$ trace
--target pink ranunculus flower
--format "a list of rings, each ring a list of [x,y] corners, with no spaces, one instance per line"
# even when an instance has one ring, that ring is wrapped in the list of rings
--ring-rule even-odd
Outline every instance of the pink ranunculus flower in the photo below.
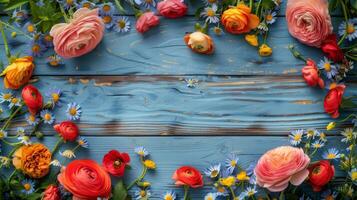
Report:
[[[54,49],[56,53],[64,58],[69,58],[78,57],[87,53],[93,50],[99,43],[102,39],[104,34],[104,25],[101,19],[98,15],[98,9],[91,10],[87,8],[79,8],[73,15],[73,19],[71,19],[69,23],[60,23],[53,26],[50,32],[50,34],[53,38]]]
[[[309,172],[307,168],[310,162],[310,158],[306,155],[302,149],[288,146],[282,146],[271,150],[265,153],[259,160],[254,170],[256,176],[257,184],[262,187],[266,188],[272,192],[278,192],[282,191],[286,189],[290,183],[296,186],[300,185],[308,176]]]
[[[152,12],[146,12],[140,16],[136,23],[136,29],[139,33],[143,33],[147,32],[151,28],[158,25],[159,24],[159,20],[158,16],[157,16]]]
[[[331,22],[331,18],[329,14],[328,7],[328,0],[288,0],[286,12],[286,17],[288,28],[290,34],[301,42],[307,45],[317,47],[319,48],[324,40],[332,33],[333,29]]]
[[[188,8],[186,4],[182,1],[184,0],[165,0],[158,3],[157,8],[158,12],[163,16],[169,18],[178,18],[184,16],[187,12]]]

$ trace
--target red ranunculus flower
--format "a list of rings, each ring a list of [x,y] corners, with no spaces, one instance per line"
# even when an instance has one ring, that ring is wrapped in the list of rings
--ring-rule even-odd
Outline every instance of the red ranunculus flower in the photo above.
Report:
[[[65,142],[66,141],[75,141],[79,134],[79,130],[77,126],[77,125],[70,121],[64,121],[59,124],[54,125],[54,128],[59,135],[61,135]]]
[[[314,87],[318,85],[321,89],[322,88],[324,87],[324,83],[323,79],[319,76],[319,72],[315,62],[313,60],[309,59],[308,59],[305,66],[302,69],[302,75],[305,81],[309,86]]]
[[[157,8],[158,12],[163,16],[169,18],[178,18],[184,16],[187,12],[188,9],[186,4],[181,0],[165,0],[158,3]]]
[[[334,166],[330,164],[330,162],[326,160],[322,160],[312,165],[308,168],[310,173],[309,176],[309,181],[312,186],[314,192],[318,192],[321,191],[322,187],[326,185],[333,177],[335,172]]]
[[[203,186],[203,178],[201,173],[200,172],[200,171],[193,167],[189,166],[184,166],[179,168],[174,172],[174,173],[172,177],[176,182],[175,181],[175,185],[179,186],[183,186],[186,185],[192,188],[198,188]]]
[[[31,85],[26,85],[22,90],[22,98],[24,102],[28,108],[29,112],[33,115],[35,115],[41,108],[42,110],[43,102],[43,98],[39,90],[35,87]]]
[[[111,180],[109,174],[98,164],[92,160],[74,160],[65,167],[57,177],[58,181],[62,184],[64,188],[73,194],[73,200],[97,200],[98,198],[102,198],[109,199],[111,192]]]
[[[326,112],[331,115],[332,118],[336,118],[339,117],[339,108],[342,102],[342,98],[344,93],[345,87],[345,85],[338,85],[330,89],[326,96],[324,100],[324,106],[325,112]]]
[[[57,186],[53,185],[49,185],[46,189],[43,194],[43,196],[42,200],[61,200],[59,188]]]
[[[121,177],[124,175],[125,169],[128,164],[129,164],[130,160],[130,158],[128,154],[126,153],[119,153],[121,152],[114,150],[110,150],[103,158],[103,165],[106,171],[112,175],[114,176]]]
[[[152,12],[146,12],[140,16],[136,23],[136,30],[140,33],[144,33],[151,29],[153,27],[158,25],[159,24],[159,20],[158,16],[157,16]]]
[[[324,40],[321,46],[322,51],[326,54],[326,56],[335,62],[341,62],[344,58],[344,54],[343,52],[338,45],[337,41],[337,37],[335,34],[331,34]]]

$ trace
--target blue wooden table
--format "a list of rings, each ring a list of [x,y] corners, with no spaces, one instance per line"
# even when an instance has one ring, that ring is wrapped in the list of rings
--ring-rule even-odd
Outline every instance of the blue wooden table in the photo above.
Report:
[[[255,48],[247,44],[242,36],[226,34],[222,36],[212,36],[216,45],[216,51],[212,56],[200,55],[191,52],[183,42],[183,33],[192,31],[197,20],[193,15],[194,9],[191,4],[189,15],[181,19],[169,20],[162,18],[160,26],[143,35],[139,34],[133,29],[127,34],[119,34],[115,32],[108,32],[99,46],[91,53],[82,57],[65,61],[65,65],[61,67],[48,67],[44,58],[36,60],[36,68],[32,82],[43,92],[51,88],[60,88],[65,94],[64,103],[77,102],[82,106],[83,114],[79,123],[81,134],[89,140],[90,149],[80,151],[77,158],[90,158],[101,162],[102,156],[111,149],[129,152],[133,160],[132,169],[126,179],[134,179],[140,171],[140,164],[133,151],[136,146],[145,146],[151,153],[152,157],[157,163],[158,169],[153,173],[148,173],[147,180],[152,182],[152,199],[159,199],[166,190],[176,190],[182,197],[181,189],[175,187],[171,178],[172,174],[177,167],[184,165],[191,165],[203,170],[211,164],[224,161],[227,155],[232,152],[239,154],[241,163],[246,167],[266,151],[277,146],[288,144],[288,135],[291,129],[312,128],[324,130],[327,123],[331,121],[331,117],[324,113],[323,100],[325,92],[306,86],[300,71],[304,63],[294,58],[288,50],[288,44],[294,44],[302,52],[318,61],[322,56],[320,51],[300,44],[288,34],[284,16],[285,4],[269,36],[269,43],[273,50],[273,56],[264,58],[259,57]],[[46,135],[44,141],[51,148],[55,142],[52,126],[44,126],[41,131]],[[340,138],[337,131],[327,132],[329,141],[327,146],[338,146]],[[24,38],[19,37],[13,42],[13,52],[27,49]],[[205,188],[191,192],[194,199],[200,199],[212,188],[206,184]],[[356,83],[352,77],[346,94],[357,94]],[[56,109],[56,122],[66,119],[64,109]],[[12,128],[26,125],[25,120],[18,120]],[[187,82],[190,78],[198,82],[189,88]],[[5,53],[1,50],[0,59],[5,61]],[[133,25],[135,17],[129,16]]]

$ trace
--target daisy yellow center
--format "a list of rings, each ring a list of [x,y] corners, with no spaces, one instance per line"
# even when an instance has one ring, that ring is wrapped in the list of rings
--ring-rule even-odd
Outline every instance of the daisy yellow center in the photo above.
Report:
[[[253,196],[255,194],[254,191],[248,191],[247,194],[249,197]]]
[[[44,119],[47,121],[50,121],[52,117],[51,114],[47,113],[44,115]]]
[[[269,21],[271,21],[273,18],[274,17],[270,14],[266,16],[266,20]]]
[[[17,98],[12,98],[11,101],[11,103],[15,104],[19,102],[19,99]]]
[[[331,64],[327,62],[324,64],[324,68],[327,72],[331,71]]]
[[[231,166],[234,167],[236,166],[237,162],[234,160],[233,159],[230,163]]]
[[[325,200],[334,200],[334,197],[331,195],[329,195],[325,197]]]
[[[33,25],[31,24],[27,26],[27,31],[31,33],[34,32],[35,29]]]
[[[351,177],[352,181],[356,181],[357,179],[357,171],[355,171],[351,173]]]
[[[31,115],[28,117],[28,119],[29,121],[34,122],[35,120],[35,116]]]
[[[144,151],[139,151],[138,154],[142,156],[144,155]]]
[[[143,197],[147,196],[146,195],[146,191],[142,190],[140,192],[140,196]]]
[[[314,135],[314,131],[312,130],[308,130],[307,134],[309,135],[307,136],[313,136]]]
[[[83,140],[79,140],[78,143],[81,147],[82,146],[84,145],[84,141]]]
[[[316,148],[320,148],[321,146],[321,144],[320,143],[316,143],[315,146]]]
[[[217,190],[218,192],[222,193],[226,192],[225,191],[224,187],[218,187]]]
[[[82,5],[84,8],[90,8],[91,6],[90,7],[91,4],[87,2]]]
[[[29,183],[25,183],[23,186],[26,191],[29,191],[31,189],[31,185]]]
[[[40,51],[40,46],[38,44],[34,44],[32,47],[32,51],[37,53],[38,52]]]
[[[217,2],[217,0],[207,0],[208,2],[212,4]]]
[[[300,141],[302,136],[300,135],[302,134],[296,134],[294,137],[294,141]]]
[[[211,177],[217,177],[218,173],[218,170],[213,170],[211,173]]]
[[[112,8],[108,5],[104,5],[102,9],[104,10],[102,11],[109,12],[111,9]]]
[[[74,116],[75,115],[77,114],[77,109],[73,107],[69,110],[70,115]]]
[[[212,200],[214,199],[210,196],[206,198],[208,199],[206,200]]]
[[[173,197],[170,195],[166,195],[164,198],[164,200],[173,200]]]
[[[3,98],[6,100],[10,99],[12,95],[10,94],[5,94],[4,93]]]
[[[332,159],[336,158],[336,155],[333,153],[329,153],[327,156],[328,159]]]
[[[152,4],[153,1],[151,0],[145,0],[146,3],[151,4]]]
[[[325,139],[326,137],[327,136],[323,133],[320,133],[320,137],[321,139]]]
[[[49,35],[46,35],[44,38],[45,40],[49,42],[53,41],[53,37]]]
[[[118,26],[122,29],[125,28],[126,24],[127,23],[123,20],[121,20],[118,22]]]
[[[110,16],[103,16],[103,18],[102,18],[104,23],[107,24],[108,24],[112,21],[112,17]]]
[[[23,17],[24,15],[24,13],[22,12],[17,12],[16,15],[18,17]]]
[[[58,102],[60,97],[59,94],[55,93],[54,93],[51,95],[53,100],[55,103]]]
[[[50,60],[50,65],[52,66],[56,66],[60,63],[56,60],[52,60],[51,62]]]
[[[212,17],[216,16],[215,15],[215,11],[212,9],[208,9],[207,12],[207,16]]]
[[[66,2],[68,5],[72,5],[73,4],[73,0],[66,0]]]
[[[5,137],[5,136],[4,132],[0,131],[0,139]]]
[[[220,35],[222,32],[220,28],[216,27],[214,29],[215,34]]]
[[[355,31],[355,29],[354,24],[348,24],[346,28],[347,33],[350,34],[354,33]]]
[[[334,82],[330,84],[330,89],[332,89],[336,87],[338,85]]]

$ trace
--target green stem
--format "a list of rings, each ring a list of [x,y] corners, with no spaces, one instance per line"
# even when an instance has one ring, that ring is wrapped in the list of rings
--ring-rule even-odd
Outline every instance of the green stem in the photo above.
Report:
[[[8,179],[8,184],[10,188],[10,183],[17,170],[15,168],[12,173],[10,175]]]
[[[250,9],[253,10],[253,0],[250,0],[249,5]]]
[[[18,148],[19,148],[23,145],[17,145],[9,152],[8,157],[9,158],[13,157],[12,156]]]
[[[344,34],[338,42],[338,46],[339,45],[343,42],[347,35],[348,21],[348,16],[346,6],[344,2],[342,1],[344,0],[339,0],[340,3],[343,11],[346,24],[346,29]]]
[[[13,112],[5,123],[3,127],[2,126],[2,130],[6,130],[7,127],[8,129],[8,125],[9,126],[11,121],[20,110],[22,109],[23,105],[20,106]]]
[[[21,142],[13,143],[9,142],[4,139],[1,139],[1,141],[10,146],[15,146],[21,144]]]
[[[11,55],[8,44],[6,36],[4,29],[4,25],[3,27],[2,23],[0,23],[0,29],[4,44],[5,52],[8,59],[8,62],[11,63]]]
[[[56,154],[55,153],[58,149],[60,145],[63,141],[63,139],[61,138],[59,138],[54,147],[52,151],[52,154]]]
[[[235,198],[236,200],[236,196],[232,187],[229,187],[229,189],[234,200]]]
[[[6,27],[12,29],[14,31],[23,35],[29,39],[31,40],[34,38],[32,37],[21,30],[5,22],[0,20],[0,23]]]
[[[293,55],[295,57],[305,62],[307,62],[307,59],[306,59],[302,56],[300,52],[296,51],[294,46],[293,45],[289,45],[288,47],[291,52]]]
[[[187,200],[188,198],[189,190],[189,186],[188,185],[184,185],[184,200]]]
[[[143,167],[143,168],[140,176],[131,183],[129,185],[127,188],[127,191],[131,189],[134,185],[142,180],[145,176],[147,172],[147,168],[144,164]],[[141,158],[142,160],[142,157]]]
[[[69,18],[62,5],[59,3],[59,5],[61,12],[63,15],[65,22],[68,23],[69,22]]]
[[[115,4],[117,8],[121,14],[125,14],[125,10],[119,1],[120,0],[115,0]]]
[[[260,0],[258,4],[256,9],[255,14],[258,15],[259,9],[260,9],[262,0]]]

